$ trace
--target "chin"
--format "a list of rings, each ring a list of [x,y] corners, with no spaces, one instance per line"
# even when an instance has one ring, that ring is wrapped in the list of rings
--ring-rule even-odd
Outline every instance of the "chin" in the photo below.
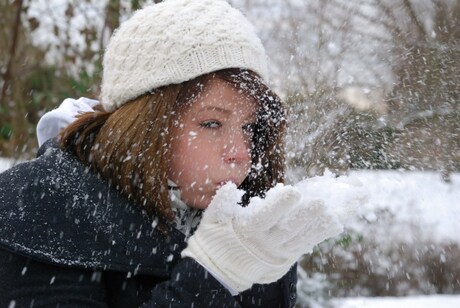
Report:
[[[206,209],[210,203],[212,199],[213,198],[207,198],[197,201],[195,200],[188,202],[185,200],[183,200],[189,207],[199,209]]]
[[[206,203],[196,203],[191,206],[192,208],[201,209],[206,209],[208,206],[210,202]]]

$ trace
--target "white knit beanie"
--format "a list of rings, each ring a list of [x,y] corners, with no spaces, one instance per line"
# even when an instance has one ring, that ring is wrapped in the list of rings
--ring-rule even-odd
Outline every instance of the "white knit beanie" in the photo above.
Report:
[[[104,110],[113,111],[128,101],[161,86],[181,83],[207,73],[227,68],[242,68],[257,72],[266,82],[267,78],[267,62],[264,48],[253,27],[240,11],[233,8],[224,0],[167,0],[138,11],[118,28],[111,38],[104,55],[101,99]]]

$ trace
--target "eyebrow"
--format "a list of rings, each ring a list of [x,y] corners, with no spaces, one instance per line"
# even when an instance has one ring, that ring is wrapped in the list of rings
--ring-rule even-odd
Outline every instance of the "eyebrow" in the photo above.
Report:
[[[229,110],[218,106],[205,106],[198,110],[195,114],[197,115],[201,113],[201,112],[208,111],[217,111],[223,113],[227,115],[233,113]],[[253,117],[253,115],[251,114],[243,120],[246,120]]]
[[[217,106],[205,106],[197,111],[197,113],[199,113],[203,111],[208,111],[208,110],[221,112],[227,114],[231,113],[231,111],[227,109]]]

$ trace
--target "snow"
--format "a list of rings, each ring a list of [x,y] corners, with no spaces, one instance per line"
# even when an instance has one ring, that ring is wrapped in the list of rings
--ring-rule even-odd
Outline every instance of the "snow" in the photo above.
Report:
[[[367,222],[372,223],[378,219],[377,212],[386,211],[394,215],[395,222],[392,237],[388,236],[388,229],[381,232],[387,232],[385,238],[392,241],[398,238],[406,242],[410,242],[416,239],[430,239],[436,242],[456,242],[460,244],[460,198],[460,173],[451,174],[450,183],[443,181],[441,174],[437,172],[397,171],[355,171],[350,174],[362,181],[370,192],[370,198],[362,207],[359,212]],[[409,226],[418,226],[419,234],[411,235],[408,231]],[[351,227],[358,232],[362,228],[362,224],[355,224]]]
[[[28,2],[28,10],[25,10],[28,20],[33,19],[39,21],[39,26],[35,29],[28,29],[34,34],[30,36],[32,45],[44,47],[47,51],[44,61],[51,64],[64,66],[68,63],[69,56],[75,58],[73,65],[70,69],[76,74],[83,68],[90,72],[94,71],[93,59],[89,61],[82,58],[87,48],[93,52],[97,52],[100,48],[99,43],[100,39],[92,41],[91,45],[87,46],[85,35],[90,30],[95,31],[99,38],[104,27],[104,20],[106,5],[106,1],[79,1],[57,0],[37,0]]]
[[[445,182],[439,172],[382,170],[378,171],[352,171],[348,176],[340,176],[337,180],[329,174],[318,178],[313,181],[309,180],[296,186],[318,196],[335,199],[336,205],[346,205],[345,198],[352,199],[353,195],[349,194],[354,191],[356,199],[360,198],[358,194],[367,195],[367,200],[361,202],[357,210],[361,218],[354,221],[349,221],[347,227],[358,232],[362,232],[364,227],[363,219],[367,225],[376,222],[379,218],[379,212],[385,211],[394,216],[395,226],[393,230],[386,229],[382,230],[390,242],[397,238],[405,242],[410,242],[415,240],[407,229],[418,225],[421,233],[417,234],[417,239],[425,239],[429,238],[437,242],[448,241],[460,242],[460,185],[460,173],[454,173],[450,175],[450,182]],[[358,188],[360,181],[365,188],[364,192]],[[318,185],[318,182],[325,182],[326,185]],[[389,231],[393,232],[392,237],[388,236]]]
[[[335,299],[330,303],[333,308],[396,308],[402,307],[407,308],[430,308],[434,307],[451,308],[455,308],[460,307],[460,295],[433,295],[431,296],[413,296],[397,298],[395,297],[368,298],[362,297],[342,299]]]
[[[358,208],[362,204],[369,198],[370,192],[369,190],[359,178],[354,175],[337,177],[333,174],[327,171],[326,174],[322,176],[318,176],[301,181],[293,186],[301,192],[303,200],[309,202],[320,200],[331,213],[338,218],[342,224],[345,224],[356,216]]]

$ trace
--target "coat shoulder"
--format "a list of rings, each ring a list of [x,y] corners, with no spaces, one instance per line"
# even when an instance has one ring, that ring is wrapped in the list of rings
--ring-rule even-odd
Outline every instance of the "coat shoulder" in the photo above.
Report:
[[[178,231],[171,229],[166,235],[157,230],[154,218],[147,216],[129,200],[99,176],[84,165],[74,156],[61,150],[55,145],[48,145],[45,149],[41,148],[39,157],[30,161],[22,163],[0,174],[0,247],[28,257],[49,263],[80,268],[105,269],[167,276],[176,259],[180,259],[180,252],[185,244],[183,237]]]

